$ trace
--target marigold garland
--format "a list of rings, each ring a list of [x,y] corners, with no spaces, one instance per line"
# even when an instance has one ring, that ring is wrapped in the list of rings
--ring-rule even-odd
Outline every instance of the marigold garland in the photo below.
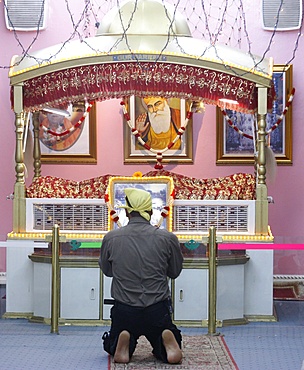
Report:
[[[281,115],[278,119],[276,123],[267,131],[266,130],[266,135],[268,135],[278,127],[282,121],[292,103],[294,96],[295,92],[295,88],[293,88],[288,100],[286,104],[286,106]],[[245,133],[238,128],[231,120],[226,111],[227,110],[222,109],[222,112],[226,121],[229,125],[231,127],[242,136],[247,138],[253,140],[253,136],[250,135]]]
[[[180,140],[185,131],[189,121],[192,117],[195,110],[196,112],[196,108],[192,103],[190,107],[190,111],[187,112],[185,121],[184,126],[181,126],[178,130],[176,137],[168,144],[166,148],[159,150],[154,149],[144,142],[139,133],[137,129],[133,126],[128,112],[124,101],[121,101],[124,117],[127,123],[130,128],[132,133],[140,144],[147,150],[156,155],[156,165],[153,167],[156,169],[163,169],[162,161],[163,157],[163,153],[164,153],[173,147],[174,144],[179,140]]]
[[[88,115],[94,103],[95,102],[89,102],[86,110],[83,115],[75,125],[69,129],[66,130],[66,131],[59,133],[53,131],[41,124],[40,125],[40,129],[41,127],[44,131],[53,136],[56,136],[58,141],[60,140],[60,137],[65,136],[71,133],[77,129],[79,127],[80,127]]]

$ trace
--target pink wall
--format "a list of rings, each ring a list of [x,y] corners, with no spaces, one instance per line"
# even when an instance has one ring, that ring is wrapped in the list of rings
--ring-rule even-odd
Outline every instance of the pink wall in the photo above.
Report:
[[[304,108],[302,101],[304,90],[302,83],[304,72],[304,65],[301,57],[304,52],[303,40],[301,36],[296,57],[292,62],[294,85],[296,92],[293,102],[293,166],[278,166],[276,183],[269,185],[269,195],[273,196],[275,203],[269,206],[269,223],[275,236],[281,236],[288,240],[297,237],[298,241],[304,242],[303,218],[304,204],[302,189],[304,178],[303,168],[304,148],[303,142],[304,132],[303,118],[304,114]],[[146,172],[153,169],[153,165],[123,165],[123,145],[122,114],[119,102],[114,100],[97,104],[98,137],[98,165],[42,165],[42,175],[54,175],[72,179],[79,180],[107,173],[126,175],[131,175],[136,171]],[[193,124],[194,160],[193,165],[170,165],[165,168],[178,173],[196,177],[215,177],[238,172],[253,172],[252,166],[216,166],[216,109],[212,106],[208,106],[204,115],[195,115]],[[0,99],[2,119],[0,142],[0,154],[2,159],[0,167],[0,214],[1,218],[0,229],[0,241],[6,239],[6,234],[12,230],[12,202],[5,197],[12,193],[15,179],[14,162],[14,116],[10,108],[8,69],[0,68]],[[49,22],[47,30],[41,32],[31,50],[36,50],[65,41],[70,35],[73,29],[69,17],[63,4],[58,2],[51,2],[50,17],[56,16],[56,23]],[[268,46],[272,32],[263,31],[260,25],[260,8],[255,2],[245,1],[246,20],[251,42],[251,51],[256,54],[262,55]],[[274,58],[275,64],[284,64],[292,57],[297,31],[277,32],[270,50],[265,56]],[[275,259],[274,272],[281,274],[304,274],[303,251],[280,251],[275,253]],[[3,10],[1,6],[0,19],[1,50],[0,57],[0,67],[8,66],[13,55],[22,53],[13,33],[7,30],[4,23]],[[19,33],[18,36],[24,45],[28,46],[36,35],[32,32]],[[5,271],[5,250],[0,247],[0,271]],[[71,3],[75,14],[82,9],[83,1],[75,0]],[[30,183],[32,174],[31,162],[28,166],[29,175],[25,182]],[[248,46],[244,45],[245,51]]]

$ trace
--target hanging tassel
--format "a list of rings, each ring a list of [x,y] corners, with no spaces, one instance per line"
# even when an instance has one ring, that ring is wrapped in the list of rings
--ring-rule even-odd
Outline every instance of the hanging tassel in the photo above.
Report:
[[[155,166],[154,167],[154,168],[159,170],[162,169],[163,169],[163,167],[162,162],[161,164],[163,158],[162,153],[157,153],[156,158],[157,162]]]

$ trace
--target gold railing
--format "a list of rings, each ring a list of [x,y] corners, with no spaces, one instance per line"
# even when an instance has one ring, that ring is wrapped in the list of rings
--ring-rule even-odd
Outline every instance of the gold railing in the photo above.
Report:
[[[208,284],[209,288],[208,295],[208,334],[212,335],[216,335],[216,313],[217,291],[217,252],[218,250],[217,245],[216,228],[210,226],[208,238],[203,237],[203,243],[207,243],[208,247],[208,263],[209,273]],[[51,302],[51,333],[55,333],[59,334],[58,324],[59,320],[59,303],[60,281],[59,251],[60,243],[59,225],[54,225],[52,232],[52,279]]]

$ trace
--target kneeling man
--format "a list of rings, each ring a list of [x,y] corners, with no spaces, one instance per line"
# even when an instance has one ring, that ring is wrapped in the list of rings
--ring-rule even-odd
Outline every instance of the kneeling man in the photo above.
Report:
[[[150,224],[152,212],[152,201],[151,194],[144,190],[128,187],[125,191],[125,211],[129,221],[127,225],[121,228],[108,232],[103,239],[99,261],[100,268],[106,276],[112,277],[111,294],[115,301],[114,305],[111,309],[111,327],[109,332],[104,333],[103,338],[105,351],[114,356],[114,361],[120,363],[128,363],[135,350],[138,338],[143,335],[147,338],[153,348],[152,352],[157,359],[173,364],[180,363],[182,359],[181,345],[182,339],[180,330],[172,323],[171,314],[172,310],[168,278],[174,279],[178,277],[181,272],[183,259],[178,239],[174,234],[164,229],[160,229]]]

